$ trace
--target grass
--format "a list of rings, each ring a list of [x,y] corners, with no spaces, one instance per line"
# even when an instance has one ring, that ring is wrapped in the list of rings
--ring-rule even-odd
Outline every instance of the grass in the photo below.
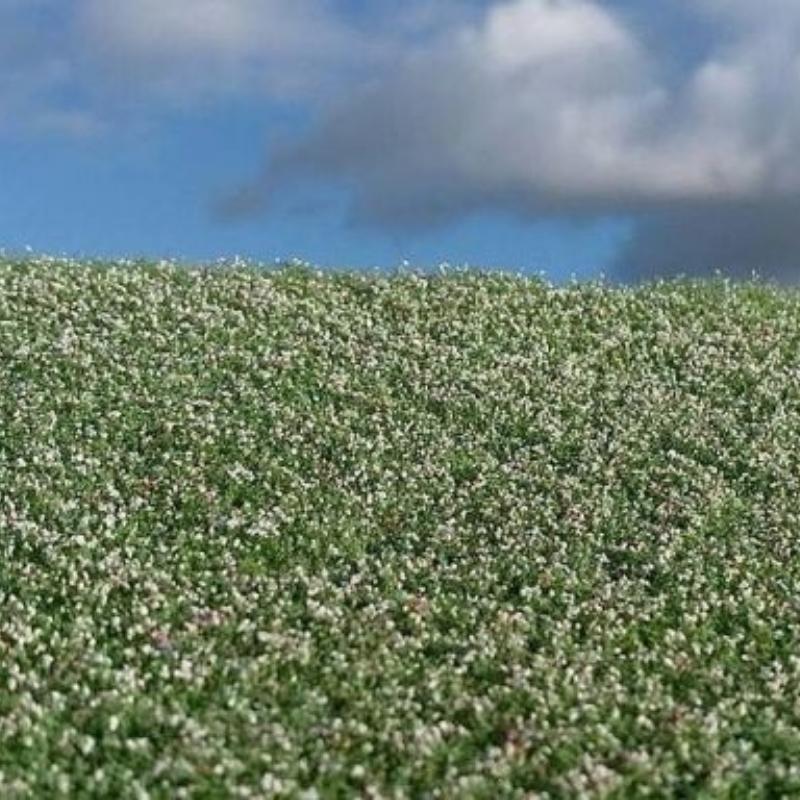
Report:
[[[800,795],[800,295],[763,285],[681,281],[624,289],[586,283],[564,287],[498,274],[321,275],[309,269],[186,269],[168,265],[82,264],[42,259],[0,262],[0,798],[155,798],[491,798],[785,797]]]

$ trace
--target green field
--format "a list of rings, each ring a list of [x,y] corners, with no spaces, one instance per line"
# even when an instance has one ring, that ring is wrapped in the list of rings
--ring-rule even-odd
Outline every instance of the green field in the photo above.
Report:
[[[800,797],[800,293],[756,283],[674,281],[622,289],[597,283],[562,286],[496,273],[365,275],[247,267],[191,269],[165,264],[83,264],[39,259],[0,262],[0,798],[686,798]]]

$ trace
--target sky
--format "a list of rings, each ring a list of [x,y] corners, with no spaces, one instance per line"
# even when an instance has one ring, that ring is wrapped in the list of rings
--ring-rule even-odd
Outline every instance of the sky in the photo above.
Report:
[[[800,5],[793,0],[664,0],[333,0],[0,0],[0,250],[85,257],[168,258],[203,262],[239,257],[264,262],[296,258],[322,267],[395,268],[404,263],[425,268],[444,263],[543,274],[555,281],[600,277],[626,283],[679,274],[764,278],[794,285],[800,280]]]

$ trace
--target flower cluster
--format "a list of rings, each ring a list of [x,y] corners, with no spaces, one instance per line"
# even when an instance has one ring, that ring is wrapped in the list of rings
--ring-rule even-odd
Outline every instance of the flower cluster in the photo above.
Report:
[[[167,263],[85,264],[35,259],[0,262],[0,797],[479,798],[779,797],[800,794],[800,298],[789,290],[721,281],[659,283],[625,290],[594,283],[563,286],[497,273],[367,275],[317,272],[301,264],[268,271],[242,264],[191,269]]]

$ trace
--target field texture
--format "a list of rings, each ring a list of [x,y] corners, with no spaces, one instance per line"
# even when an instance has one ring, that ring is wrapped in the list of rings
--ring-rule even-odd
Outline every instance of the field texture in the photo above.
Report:
[[[768,798],[800,796],[800,295],[754,284],[674,283],[623,290],[595,284],[556,288],[541,281],[474,273],[439,276],[323,276],[306,269],[183,269],[168,265],[82,265],[41,260],[0,264],[0,798],[15,798]]]

